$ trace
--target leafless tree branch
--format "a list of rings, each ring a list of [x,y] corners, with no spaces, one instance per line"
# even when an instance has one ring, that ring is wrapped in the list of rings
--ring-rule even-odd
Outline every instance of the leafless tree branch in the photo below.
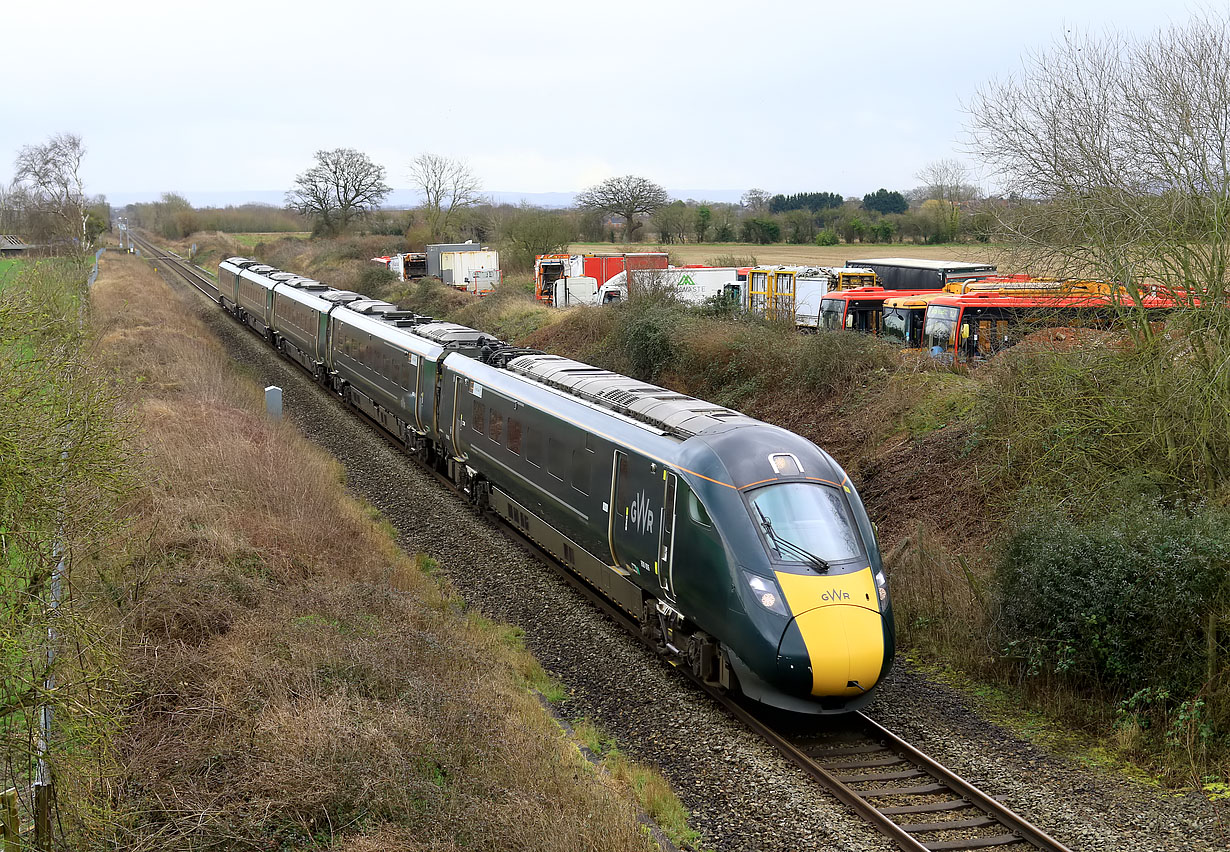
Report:
[[[316,217],[321,232],[331,234],[344,232],[354,220],[377,208],[392,189],[385,183],[385,168],[371,161],[367,155],[350,148],[316,151],[316,164],[296,178],[295,187],[286,193],[286,206],[306,216]]]
[[[423,207],[432,240],[439,241],[447,237],[457,211],[476,206],[484,200],[481,191],[481,183],[464,162],[429,153],[422,153],[415,158],[410,167],[410,178],[423,197]]]

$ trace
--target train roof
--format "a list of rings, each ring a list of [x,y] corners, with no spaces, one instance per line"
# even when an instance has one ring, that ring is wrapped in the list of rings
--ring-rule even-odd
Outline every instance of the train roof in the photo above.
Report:
[[[405,350],[434,359],[438,358],[444,349],[434,342],[422,337],[406,325],[408,317],[415,316],[410,312],[394,312],[382,315],[369,315],[350,310],[349,305],[340,305],[329,315],[333,320],[363,331]]]
[[[328,290],[327,286],[317,283],[313,286],[300,287],[291,282],[283,282],[274,287],[275,296],[280,299],[286,299],[306,305],[319,312],[326,313],[332,308],[333,303],[324,299]]]
[[[431,321],[431,317],[424,317],[428,321],[415,327],[415,333],[437,343],[445,348],[456,348],[462,346],[480,346],[487,342],[497,342],[493,336],[472,328],[455,323],[440,321]]]
[[[359,313],[369,315],[382,315],[398,311],[397,307],[391,303],[382,300],[374,299],[367,297],[361,297],[358,299],[350,301],[345,306],[350,310]]]
[[[287,286],[306,291],[315,291],[322,292],[332,289],[327,285],[315,279],[299,276],[280,282]]]
[[[329,291],[321,294],[321,298],[334,303],[346,303],[365,298],[360,294],[350,291],[329,289]]]
[[[538,353],[522,355],[508,361],[506,367],[508,371],[530,378],[585,401],[652,426],[667,434],[682,439],[736,425],[761,424],[758,420],[731,409],[681,394],[603,369],[562,357]]]

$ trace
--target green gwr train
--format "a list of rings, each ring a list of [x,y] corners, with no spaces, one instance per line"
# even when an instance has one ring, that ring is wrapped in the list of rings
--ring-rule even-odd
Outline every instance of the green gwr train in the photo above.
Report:
[[[706,680],[778,708],[807,713],[846,712],[866,704],[892,664],[894,638],[891,602],[872,525],[851,481],[830,456],[808,440],[737,412],[579,362],[509,346],[473,329],[421,316],[233,257],[219,267],[219,303],[454,482],[475,504],[496,512],[636,619],[661,651]]]

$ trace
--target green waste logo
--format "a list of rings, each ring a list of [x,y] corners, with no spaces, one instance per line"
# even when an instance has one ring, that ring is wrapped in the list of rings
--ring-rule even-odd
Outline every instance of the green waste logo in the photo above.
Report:
[[[681,278],[679,284],[681,286],[695,286],[695,282],[689,274],[684,274]]]

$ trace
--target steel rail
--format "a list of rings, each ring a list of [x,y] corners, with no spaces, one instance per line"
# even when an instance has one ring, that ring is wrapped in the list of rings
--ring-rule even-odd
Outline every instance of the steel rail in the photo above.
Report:
[[[975,849],[1022,844],[1046,852],[1072,852],[1067,847],[862,712],[849,713],[850,726],[839,734],[860,733],[879,745],[824,749],[814,755],[766,722],[729,693],[702,680],[685,667],[659,655],[659,659],[675,668],[731,715],[762,738],[778,752],[906,852],[933,852]],[[509,539],[552,569],[558,576],[652,651],[656,650],[653,641],[642,632],[641,625],[531,539],[490,510],[480,512]],[[166,261],[179,276],[216,303],[216,288],[205,272],[174,253],[162,251],[141,237],[132,238],[148,250],[152,259]],[[460,493],[451,480],[407,451],[405,446],[359,410],[348,409],[373,426],[377,434],[417,463],[418,467],[455,492]],[[983,812],[981,817],[925,824],[894,821],[893,816],[971,809]],[[951,840],[919,841],[914,834],[1000,826],[1005,833]],[[940,802],[877,808],[867,799],[948,793],[951,798]],[[901,788],[879,788],[874,796],[852,785],[861,781],[896,780],[912,777],[930,777],[931,783]],[[852,762],[822,762],[826,750],[829,757],[853,757]],[[845,776],[841,769],[873,769],[864,775]],[[899,771],[875,772],[901,763],[908,767]]]

